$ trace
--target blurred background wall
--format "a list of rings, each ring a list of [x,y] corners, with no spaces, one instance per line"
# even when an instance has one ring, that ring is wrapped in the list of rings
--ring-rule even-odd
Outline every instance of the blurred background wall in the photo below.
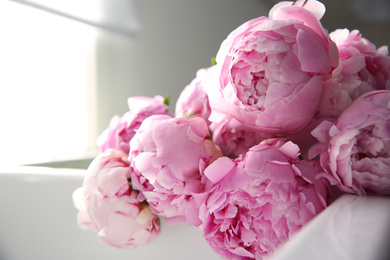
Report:
[[[0,2],[0,69],[3,75],[0,79],[0,144],[3,148],[0,157],[0,163],[21,164],[85,157],[93,157],[97,150],[95,139],[107,126],[113,114],[122,115],[128,110],[127,98],[131,96],[171,95],[171,113],[181,90],[195,77],[197,70],[211,65],[211,58],[216,55],[221,43],[231,31],[249,19],[268,14],[271,7],[279,1],[272,0],[104,0],[52,0],[10,1]],[[327,10],[321,22],[330,32],[338,28],[359,29],[363,35],[378,46],[390,45],[390,2],[386,0],[323,0]]]

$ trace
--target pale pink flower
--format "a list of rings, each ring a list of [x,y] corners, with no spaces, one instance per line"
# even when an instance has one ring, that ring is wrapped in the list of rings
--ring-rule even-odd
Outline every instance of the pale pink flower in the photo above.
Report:
[[[309,154],[312,159],[318,154],[320,155],[320,161],[322,166],[329,175],[328,178],[344,192],[356,193],[361,195],[365,194],[365,190],[377,193],[390,195],[390,90],[378,90],[366,93],[354,101],[350,106],[345,109],[334,123],[328,121],[324,121],[311,133],[317,138],[319,143],[312,147]]]
[[[202,83],[204,79],[208,69],[200,69],[196,74],[196,78],[192,80],[192,82],[184,88],[179,97],[176,103],[176,107],[175,114],[178,117],[184,117],[191,118],[196,116],[201,117],[209,124],[208,118],[209,118],[211,111],[209,104],[207,95],[203,88]]]
[[[335,121],[342,111],[361,95],[370,91],[377,90],[386,89],[390,90],[390,56],[388,56],[388,50],[387,46],[383,46],[377,49],[376,46],[367,39],[362,37],[358,30],[349,31],[348,29],[338,29],[330,34],[330,36],[337,46],[339,51],[339,65],[332,73],[332,77],[324,82],[323,87],[323,92],[321,101],[315,116],[317,118],[331,118]]]
[[[275,134],[286,135],[297,132],[305,126],[312,118],[320,101],[322,90],[322,82],[338,64],[338,55],[336,47],[319,21],[325,10],[321,2],[310,1],[284,2],[275,6],[270,12],[269,17],[260,17],[246,22],[231,33],[222,43],[216,58],[217,64],[212,70],[220,76],[204,84],[204,89],[208,93],[210,105],[213,111],[209,120],[217,123],[224,118],[223,114],[229,114],[242,123],[259,131]]]
[[[138,202],[138,192],[131,188],[129,163],[126,154],[118,150],[108,149],[103,153],[98,155],[91,164],[84,179],[83,187],[76,190],[73,195],[75,205],[79,210],[78,220],[81,227],[93,230],[98,232],[98,236],[101,241],[113,247],[120,248],[133,248],[146,245],[152,242],[160,234],[160,223],[158,218],[150,209],[146,202]]]
[[[339,65],[332,71],[331,78],[327,79],[323,82],[323,89],[320,103],[312,121],[304,128],[297,133],[287,138],[298,144],[301,150],[302,155],[307,159],[307,150],[317,142],[317,139],[311,136],[310,132],[320,124],[323,120],[334,122],[341,113],[357,98],[361,95],[370,91],[375,90],[386,89],[390,90],[390,56],[388,56],[387,45],[377,49],[373,43],[362,37],[358,30],[349,31],[348,29],[339,29],[329,34],[339,48]]]
[[[328,205],[331,200],[327,180],[321,177],[322,168],[315,162],[298,161],[299,149],[295,144],[279,139],[267,139],[258,145],[254,146],[245,155],[234,160],[224,157],[218,159],[206,169],[205,174],[214,184],[211,188],[204,202],[200,207],[199,215],[201,222],[200,228],[205,238],[212,248],[224,259],[262,259],[269,256],[293,234]]]
[[[210,135],[206,122],[200,117],[189,119],[182,117],[171,118],[170,116],[158,115],[145,119],[130,143],[130,152],[129,156],[131,163],[132,170],[131,175],[133,187],[140,191],[140,200],[145,200],[149,203],[151,208],[157,215],[164,216],[171,224],[186,220],[191,221],[186,216],[187,207],[191,200],[193,195],[204,191],[205,178],[203,172],[206,167],[217,158],[223,155],[220,150],[210,139]]]
[[[126,113],[121,117],[117,115],[112,118],[108,127],[98,138],[97,143],[101,153],[110,148],[120,150],[126,153],[129,153],[129,143],[132,138],[144,119],[152,115],[163,114],[168,114],[168,106],[164,102],[164,98],[161,96],[156,96],[152,98],[140,96],[128,98],[128,103],[130,111]]]

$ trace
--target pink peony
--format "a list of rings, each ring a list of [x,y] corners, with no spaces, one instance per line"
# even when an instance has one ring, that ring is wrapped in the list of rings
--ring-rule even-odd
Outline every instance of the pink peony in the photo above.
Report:
[[[248,127],[237,120],[228,116],[227,115],[225,119],[217,123],[211,123],[209,127],[213,138],[213,142],[220,147],[224,155],[231,158],[235,158],[242,154],[244,154],[253,146],[260,143],[262,141],[267,138],[267,135],[259,132],[253,129]]]
[[[329,187],[326,179],[320,177],[321,167],[314,162],[299,161],[299,148],[295,144],[279,139],[268,139],[250,149],[245,155],[234,160],[224,157],[218,159],[206,169],[205,174],[215,184],[211,187],[208,197],[200,207],[199,215],[202,223],[199,227],[210,246],[224,259],[261,259],[272,254],[275,249],[286,241],[289,237],[328,205],[329,201]]]
[[[78,220],[81,227],[90,229],[98,232],[99,239],[110,246],[118,248],[133,248],[146,245],[153,241],[160,234],[160,223],[158,218],[150,209],[146,203],[142,203],[137,200],[138,192],[133,190],[129,181],[130,175],[129,163],[126,154],[118,150],[108,149],[97,157],[91,164],[85,177],[83,187],[76,190],[73,195],[75,205],[79,210]]]
[[[314,114],[320,101],[322,90],[322,82],[337,65],[338,61],[338,55],[336,47],[319,21],[325,10],[322,4],[313,0],[306,1],[283,2],[275,6],[270,12],[269,17],[262,17],[251,20],[245,23],[232,32],[222,44],[216,58],[217,64],[214,69],[218,75],[217,80],[212,80],[204,84],[204,89],[208,93],[210,105],[213,110],[210,121],[218,122],[224,118],[219,114],[230,114],[240,122],[257,130],[273,134],[287,135],[299,131],[310,121]]]
[[[311,133],[318,139],[319,143],[312,147],[308,154],[313,158],[320,153],[320,161],[322,166],[329,175],[329,179],[343,191],[364,195],[366,190],[382,194],[390,195],[390,90],[377,90],[364,94],[353,102],[350,106],[345,109],[334,123],[327,121],[323,122]]]
[[[212,143],[206,122],[200,117],[189,119],[182,117],[172,118],[168,116],[158,115],[145,119],[130,143],[130,158],[132,170],[131,176],[133,187],[140,191],[140,200],[146,199],[154,213],[167,218],[168,222],[174,223],[185,220],[188,203],[192,200],[192,195],[203,192],[205,180],[203,172],[206,167],[217,158],[222,156],[220,149]]]
[[[184,117],[191,118],[197,116],[201,117],[209,124],[208,118],[209,118],[211,112],[209,104],[207,95],[203,88],[202,83],[204,79],[208,69],[200,69],[197,73],[195,79],[187,86],[184,89],[181,93],[177,101],[175,113],[177,117]]]
[[[319,125],[322,121],[326,120],[334,122],[341,113],[357,98],[363,94],[373,90],[390,89],[390,59],[386,45],[378,49],[369,41],[361,36],[358,30],[350,31],[346,29],[338,29],[329,35],[335,42],[339,50],[339,66],[332,71],[331,77],[323,82],[323,90],[321,100],[313,119],[306,127],[294,135],[287,137],[299,146],[302,154],[307,159],[307,149],[317,143],[317,139],[311,136],[310,132]]]
[[[387,45],[377,49],[375,45],[368,40],[362,37],[358,30],[350,31],[346,29],[338,29],[330,34],[330,36],[337,46],[339,51],[339,65],[332,73],[332,78],[324,82],[323,89],[323,96],[319,106],[315,118],[322,118],[326,117],[335,120],[340,115],[342,111],[361,95],[370,91],[384,89],[390,90],[390,56],[388,56],[388,50]]]
[[[152,115],[161,114],[167,114],[168,106],[164,102],[164,98],[161,96],[156,96],[153,98],[140,96],[128,98],[128,102],[130,111],[124,114],[123,117],[115,116],[111,119],[109,126],[99,137],[97,141],[100,151],[103,152],[110,148],[120,150],[126,153],[129,153],[129,143],[132,138],[144,119]]]

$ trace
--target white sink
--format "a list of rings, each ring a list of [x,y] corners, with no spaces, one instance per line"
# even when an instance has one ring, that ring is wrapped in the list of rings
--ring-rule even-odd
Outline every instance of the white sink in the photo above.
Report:
[[[0,206],[1,210],[0,219],[0,259],[9,260],[36,260],[113,259],[118,260],[127,259],[184,259],[188,260],[193,259],[221,259],[212,250],[202,237],[200,232],[197,228],[188,225],[168,226],[163,225],[161,235],[151,244],[145,247],[129,250],[113,249],[100,242],[94,232],[79,229],[76,219],[77,210],[73,207],[72,192],[82,185],[85,170],[29,166],[23,166],[6,169],[0,169]],[[389,249],[390,243],[390,197],[381,197],[377,196],[359,197],[345,194],[309,223],[278,251],[274,255],[272,260],[321,260],[325,259],[340,260],[381,260],[390,259]]]
[[[369,196],[363,197],[345,194],[339,198],[325,210],[305,226],[289,241],[274,254],[272,260],[390,260],[390,197],[374,196]]]
[[[77,224],[76,216],[77,212],[73,204],[72,197],[73,191],[82,185],[85,170],[36,167],[23,167],[0,169],[0,260],[68,260],[88,259],[100,260],[113,259],[117,260],[126,259],[134,259],[138,260],[147,259],[191,259],[195,260],[204,259],[220,259],[208,245],[197,228],[189,225],[167,226],[163,225],[161,235],[151,244],[145,247],[129,250],[113,249],[99,241],[95,232],[80,229]]]

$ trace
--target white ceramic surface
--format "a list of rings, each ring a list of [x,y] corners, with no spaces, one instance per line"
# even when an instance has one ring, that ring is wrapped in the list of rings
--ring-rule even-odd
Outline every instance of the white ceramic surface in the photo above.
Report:
[[[51,168],[50,167],[15,167],[7,169],[0,169],[0,260],[39,260],[110,259],[114,260],[129,259],[141,260],[146,259],[181,259],[192,260],[205,259],[210,260],[219,258],[211,249],[202,237],[198,229],[189,225],[167,226],[163,225],[161,235],[149,246],[132,250],[125,250],[113,249],[99,242],[95,232],[82,230],[77,226],[76,217],[77,211],[74,207],[71,196],[73,191],[82,185],[85,170]],[[390,197],[373,196],[361,197],[349,195],[344,195],[309,223],[288,242],[274,254],[272,260],[390,260]]]
[[[0,169],[0,260],[70,260],[87,259],[102,260],[110,259],[114,260],[129,259],[137,260],[148,259],[184,259],[188,260],[209,259],[219,259],[202,237],[198,229],[189,225],[163,226],[161,235],[150,245],[132,250],[125,250],[113,249],[99,242],[95,232],[80,229],[77,225],[76,217],[77,211],[73,206],[72,193],[76,188],[82,185],[84,170],[31,167],[18,167],[7,169]]]
[[[325,210],[304,227],[277,252],[273,256],[272,260],[390,260],[390,197],[378,196],[370,196],[362,197],[345,194],[339,198]]]

